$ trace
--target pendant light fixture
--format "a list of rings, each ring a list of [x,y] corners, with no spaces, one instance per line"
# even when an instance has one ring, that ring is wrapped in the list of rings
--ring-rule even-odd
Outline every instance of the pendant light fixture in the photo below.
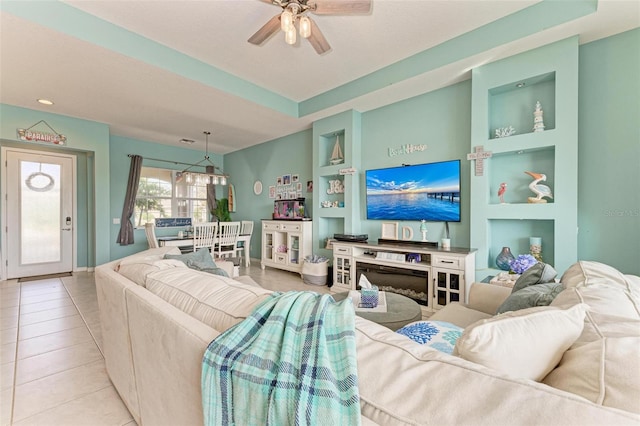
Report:
[[[208,152],[208,137],[212,133],[208,131],[204,131],[205,139],[205,155],[204,159],[197,163],[190,165],[182,171],[177,173],[177,181],[181,181],[183,179],[190,184],[195,183],[203,185],[205,184],[224,185],[228,184],[228,175],[224,174],[224,172],[211,161]],[[191,171],[195,167],[204,167],[205,171],[203,172]],[[202,164],[207,162],[210,164]],[[218,169],[219,173],[216,172]]]

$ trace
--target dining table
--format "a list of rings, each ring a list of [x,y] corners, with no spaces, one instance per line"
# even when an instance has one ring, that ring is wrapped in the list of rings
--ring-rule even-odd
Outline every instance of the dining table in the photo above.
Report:
[[[191,234],[191,236],[168,235],[170,236],[157,236],[158,245],[161,247],[167,246],[182,247],[192,247],[194,243],[194,238]],[[249,267],[250,263],[250,244],[251,234],[239,234],[237,241],[242,241],[244,250],[244,259],[245,267]],[[214,242],[215,245],[215,239]]]

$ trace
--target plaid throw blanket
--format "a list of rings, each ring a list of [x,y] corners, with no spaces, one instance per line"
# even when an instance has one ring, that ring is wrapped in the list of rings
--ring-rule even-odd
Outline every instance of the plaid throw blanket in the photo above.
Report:
[[[202,390],[205,425],[360,425],[360,414],[354,328],[354,310],[349,299],[336,303],[330,296],[307,292],[276,293],[261,303],[247,319],[223,333],[210,343],[203,357]]]

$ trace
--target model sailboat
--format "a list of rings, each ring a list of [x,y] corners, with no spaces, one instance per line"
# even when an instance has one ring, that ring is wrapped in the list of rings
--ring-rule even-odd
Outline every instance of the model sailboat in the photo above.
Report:
[[[330,160],[330,164],[334,165],[339,164],[344,162],[344,158],[339,142],[339,137],[337,134],[336,139],[336,141],[334,146]]]

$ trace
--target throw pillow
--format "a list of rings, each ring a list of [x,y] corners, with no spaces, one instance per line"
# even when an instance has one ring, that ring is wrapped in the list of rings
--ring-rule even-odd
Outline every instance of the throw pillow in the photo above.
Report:
[[[514,285],[512,292],[513,293],[529,286],[553,281],[557,274],[557,273],[553,267],[547,264],[540,262],[538,262],[523,273],[518,279]]]
[[[201,271],[217,275],[225,277],[229,277],[228,273],[223,269],[218,267],[214,267],[216,268],[204,268],[199,270]]]
[[[564,288],[562,283],[549,282],[541,284],[529,286],[512,293],[497,309],[496,314],[539,306],[548,306]]]
[[[587,304],[577,304],[565,310],[552,307],[535,307],[498,315],[492,318],[479,321],[467,327],[456,343],[453,354],[467,360],[502,372],[511,376],[539,381],[557,366],[566,350],[575,342],[583,330],[585,313],[589,309]]]
[[[199,248],[196,252],[178,255],[173,255],[169,254],[165,255],[165,259],[174,259],[179,260],[185,263],[189,268],[197,270],[201,270],[217,268],[217,266],[213,260],[212,256],[207,248]]]
[[[418,343],[427,345],[439,351],[446,353],[451,354],[453,350],[457,340],[462,334],[463,328],[447,322],[439,321],[419,321],[407,325],[396,331],[398,333],[406,336]]]

